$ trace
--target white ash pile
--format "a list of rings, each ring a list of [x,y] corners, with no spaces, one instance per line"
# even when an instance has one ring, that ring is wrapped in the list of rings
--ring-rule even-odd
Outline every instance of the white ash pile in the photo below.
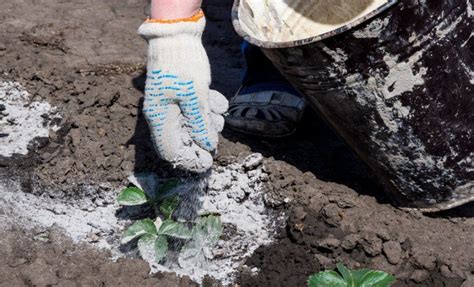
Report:
[[[60,128],[53,123],[55,119],[59,119],[59,115],[56,113],[54,108],[47,102],[33,101],[31,96],[18,82],[5,81],[0,78],[0,156],[9,157],[15,154],[27,154],[29,145],[31,145],[33,140],[38,137],[48,137],[50,130],[56,131]]]
[[[192,202],[182,205],[186,209],[193,205],[198,207],[197,214],[219,214],[224,228],[222,236],[214,247],[200,246],[190,249],[185,249],[180,253],[176,263],[164,266],[151,262],[153,271],[173,271],[179,274],[188,276],[200,283],[207,274],[221,281],[224,285],[234,283],[238,271],[245,267],[244,263],[246,258],[250,257],[257,248],[272,242],[277,228],[284,220],[283,214],[278,214],[266,208],[264,202],[264,185],[268,178],[268,174],[264,170],[262,163],[264,157],[260,154],[252,154],[240,162],[233,163],[226,166],[217,166],[211,173],[208,179],[208,189],[196,187],[200,184],[194,183],[195,188],[190,188],[185,192],[198,192],[196,196],[184,197]],[[184,213],[190,213],[187,209]],[[178,215],[181,210],[177,210]]]

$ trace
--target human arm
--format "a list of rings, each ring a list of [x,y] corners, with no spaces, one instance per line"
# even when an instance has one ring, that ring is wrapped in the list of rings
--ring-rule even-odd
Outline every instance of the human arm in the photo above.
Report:
[[[152,17],[140,26],[139,32],[149,43],[148,53],[147,76],[143,113],[149,125],[155,149],[159,156],[180,169],[199,173],[207,171],[212,165],[213,160],[211,153],[217,148],[218,134],[222,129],[225,122],[222,115],[227,109],[228,105],[227,100],[219,92],[208,90],[211,81],[209,60],[202,44],[201,38],[205,25],[205,18],[199,7],[201,2],[196,0],[185,1],[171,0],[153,0],[152,5]]]

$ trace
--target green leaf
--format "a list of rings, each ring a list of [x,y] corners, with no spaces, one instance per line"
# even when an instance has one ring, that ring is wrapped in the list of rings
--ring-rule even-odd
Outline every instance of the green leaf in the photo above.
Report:
[[[392,276],[386,273],[381,271],[377,271],[369,270],[369,271],[362,279],[359,286],[362,287],[387,287],[391,285],[391,284],[395,282],[395,278]]]
[[[324,271],[311,276],[308,281],[308,286],[311,287],[348,287],[347,283],[345,281],[337,272],[333,271]]]
[[[149,219],[145,219],[136,222],[129,227],[125,232],[122,239],[122,244],[125,244],[136,238],[145,234],[157,234],[157,232],[156,227],[153,221]]]
[[[350,270],[346,268],[343,264],[339,263],[337,265],[337,269],[344,279],[348,286],[356,286],[356,283],[352,274]]]
[[[350,271],[355,284],[358,286],[363,282],[363,278],[369,273],[373,271],[369,269],[360,269],[358,270],[354,270]]]
[[[184,239],[191,239],[192,237],[192,231],[188,227],[181,223],[172,221],[173,220],[167,220],[163,221],[158,231],[158,234],[163,235],[165,235],[177,238]]]
[[[177,207],[179,203],[179,196],[175,196],[165,199],[160,205],[160,211],[162,212],[166,219],[172,218],[171,217],[174,211]]]
[[[139,253],[142,258],[143,259],[148,262],[154,262],[156,259],[155,242],[158,237],[158,235],[154,234],[146,234],[139,238],[137,245],[138,245],[138,247]]]
[[[180,182],[179,179],[174,178],[166,181],[161,185],[158,187],[157,192],[156,190],[157,195],[162,195],[167,193],[178,186],[179,186]]]
[[[141,257],[148,262],[160,262],[166,255],[169,249],[167,240],[165,236],[158,235],[154,234],[146,234],[139,238],[138,245],[138,249]]]
[[[353,270],[348,269],[342,264],[337,264],[337,269],[341,275],[334,271],[321,272],[310,277],[308,281],[309,287],[388,287],[395,282],[395,278],[385,272],[367,269]]]
[[[219,239],[223,231],[223,227],[221,221],[220,216],[216,215],[209,215],[207,216],[203,216],[199,218],[193,231],[195,235],[205,239],[208,244],[212,245],[216,243]]]
[[[167,239],[165,236],[161,236],[159,234],[155,240],[154,245],[155,255],[155,259],[157,263],[161,261],[166,255],[168,251],[169,248]]]
[[[120,192],[117,199],[120,205],[129,206],[139,205],[147,202],[148,200],[146,195],[143,190],[140,189],[136,187],[129,187]]]

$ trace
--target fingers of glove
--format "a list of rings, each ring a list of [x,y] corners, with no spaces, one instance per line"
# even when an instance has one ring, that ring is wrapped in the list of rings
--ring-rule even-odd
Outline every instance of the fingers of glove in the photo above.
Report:
[[[190,135],[194,142],[202,148],[207,151],[212,151],[216,148],[217,144],[217,136],[215,132],[210,129],[209,110],[207,103],[207,98],[204,100],[200,100],[197,95],[193,93],[189,93],[187,97],[181,97],[179,101],[179,106],[189,128]]]
[[[212,151],[216,149],[217,143],[217,133],[210,122],[209,115],[208,115],[201,111],[201,108],[197,107],[190,109],[189,110],[186,102],[180,102],[180,106],[187,125],[189,129],[189,134],[191,138],[196,144],[202,148],[207,151]]]
[[[214,150],[217,148],[219,137],[219,132],[218,128],[213,120],[213,113],[209,113],[208,115],[209,123],[208,136],[211,143],[212,143],[214,147],[213,151]]]
[[[211,154],[207,151],[201,148],[191,140],[188,133],[183,131],[181,134],[183,138],[182,139],[185,143],[184,148],[174,159],[170,161],[176,167],[180,169],[198,173],[204,173],[212,167],[213,162],[213,158]]]
[[[219,114],[216,114],[211,112],[210,117],[212,124],[214,128],[217,132],[222,132],[223,129],[225,124],[225,120],[223,116]]]
[[[194,172],[206,172],[212,165],[213,160],[210,153],[202,149],[193,142],[188,133],[182,126],[183,120],[180,109],[175,103],[169,103],[168,104],[148,106],[144,111],[145,116],[150,127],[151,132],[154,145],[157,152],[161,158],[169,162],[174,166],[182,169]]]
[[[215,90],[210,90],[209,93],[209,104],[210,110],[214,113],[219,114],[223,114],[228,110],[229,104],[227,98],[219,92]]]
[[[145,99],[143,109],[143,113],[148,124],[151,132],[152,139],[154,143],[156,151],[160,156],[163,152],[163,136],[164,126],[166,122],[166,118],[170,116],[170,102],[164,100],[156,101],[152,98],[153,96],[147,97]]]

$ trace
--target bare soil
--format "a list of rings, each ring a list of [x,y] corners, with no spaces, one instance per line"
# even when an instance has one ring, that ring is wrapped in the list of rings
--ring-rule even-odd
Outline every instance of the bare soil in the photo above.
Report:
[[[171,273],[149,276],[150,269],[147,262],[137,259],[120,259],[115,262],[108,259],[110,255],[105,252],[100,252],[84,244],[76,244],[62,234],[60,230],[52,228],[48,230],[27,231],[16,229],[2,231],[2,237],[0,243],[1,266],[0,271],[0,286],[115,286],[153,286],[178,287],[199,286],[188,278],[184,277],[180,278]]]
[[[22,0],[0,2],[0,78],[20,82],[37,99],[45,100],[58,108],[63,118],[60,130],[47,138],[39,139],[28,155],[0,159],[0,177],[18,179],[25,191],[63,199],[74,199],[90,195],[85,187],[106,182],[115,187],[123,185],[127,176],[134,171],[153,171],[165,177],[174,172],[155,155],[141,110],[146,45],[135,32],[145,16],[146,1],[132,0],[76,1]],[[216,164],[223,165],[254,152],[261,152],[265,157],[266,170],[270,175],[266,192],[266,204],[270,208],[288,211],[289,219],[272,245],[259,248],[242,269],[238,284],[242,286],[304,286],[308,276],[317,271],[332,268],[340,261],[352,267],[368,267],[384,270],[397,276],[396,286],[474,286],[474,205],[470,204],[447,212],[428,214],[398,209],[390,204],[368,170],[330,129],[309,110],[303,123],[294,136],[280,140],[265,140],[240,135],[228,130],[223,132]],[[194,286],[190,280],[170,274],[149,275],[146,263],[137,259],[122,259],[113,263],[106,252],[75,244],[55,229],[26,231],[19,227],[0,229],[0,286]],[[204,4],[209,26],[203,39],[212,64],[214,87],[230,98],[238,87],[243,64],[239,51],[240,40],[233,31],[230,21],[231,0],[209,0]],[[219,286],[218,282],[208,279],[204,286]],[[256,274],[250,270],[255,267],[261,270]]]

